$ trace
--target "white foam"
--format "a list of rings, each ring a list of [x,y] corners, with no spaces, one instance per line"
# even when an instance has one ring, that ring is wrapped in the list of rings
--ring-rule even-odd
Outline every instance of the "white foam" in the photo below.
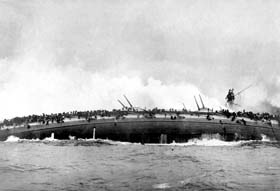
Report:
[[[7,140],[3,142],[38,142],[41,140],[39,138],[33,139],[20,139],[20,138],[13,135],[10,136],[6,139]]]
[[[212,140],[205,139],[199,140],[201,139],[192,139],[185,143],[180,143],[162,144],[145,144],[148,145],[152,145],[169,146],[209,146],[213,147],[214,146],[237,146],[250,141],[239,141],[229,142],[223,141],[216,139],[210,139]]]
[[[210,139],[205,138],[201,139],[192,139],[187,142],[188,143],[184,143],[181,145],[186,146],[190,146],[194,145],[199,146],[235,146],[239,145],[243,143],[242,141],[238,141],[228,142],[217,139]],[[178,145],[176,142],[175,144],[171,144],[174,145]]]
[[[272,140],[267,136],[263,134],[261,134],[262,140],[260,141],[267,142],[271,142]]]
[[[51,137],[47,137],[42,141],[57,141],[59,140],[54,138],[54,133],[51,133]]]
[[[153,188],[156,189],[164,189],[172,187],[167,183],[163,183],[161,184],[157,184],[153,185]]]
[[[114,145],[139,145],[142,143],[133,143],[129,142],[115,141],[108,139],[92,139],[94,138],[86,139],[82,139],[80,138],[76,140],[81,141],[93,141],[106,143]]]
[[[12,135],[8,137],[5,142],[19,142],[20,140],[20,138],[13,135]]]
[[[112,144],[121,145],[141,145],[141,143],[137,143],[125,142],[118,141],[106,140],[107,141]]]
[[[219,135],[213,134],[215,135],[202,135],[202,137],[200,139],[196,138],[188,140],[188,142],[182,143],[177,143],[174,141],[170,144],[146,144],[149,145],[154,145],[171,146],[212,146],[210,147],[217,146],[237,146],[245,143],[252,142],[250,141],[233,141],[229,142],[227,141],[223,141],[220,135]]]
[[[71,140],[75,140],[77,138],[74,136],[69,135],[69,139]]]
[[[54,136],[54,132],[53,134],[52,132],[51,137],[47,137],[42,140],[38,139],[40,138],[34,139],[20,139],[20,138],[13,135],[9,136],[5,141],[6,142],[41,142],[39,141],[47,142],[45,141],[49,142],[60,141],[66,141],[64,140],[55,139]],[[87,139],[83,139],[79,138],[76,140],[81,141],[99,142],[107,143],[113,145],[132,145],[137,144],[135,145],[140,145],[140,143],[123,142],[119,141],[115,141],[108,139],[92,139],[94,138]],[[76,139],[76,137],[74,136],[69,136],[70,141],[72,141]]]
[[[168,144],[144,144],[147,145],[170,146],[212,146],[210,147],[217,146],[236,146],[241,145],[245,143],[249,143],[254,141],[253,140],[243,141],[233,141],[229,142],[221,140],[222,139],[218,136],[214,135],[203,135],[201,139],[194,138],[196,139],[191,139],[187,142],[183,143],[176,143],[174,140],[172,143]],[[45,139],[41,140],[37,138],[38,139],[20,139],[20,138],[13,135],[9,136],[5,142],[28,142],[51,141],[49,142],[57,141],[61,141],[63,140],[55,139],[54,136],[54,132],[53,134],[52,132],[51,137],[46,137]],[[87,141],[100,142],[107,143],[113,145],[141,145],[141,143],[133,143],[129,142],[115,141],[107,139],[92,139],[94,138],[87,139],[83,139],[79,138],[76,140],[81,141]],[[262,142],[270,142],[273,141],[266,136],[267,135],[262,135]],[[75,140],[75,136],[69,136],[70,140]]]

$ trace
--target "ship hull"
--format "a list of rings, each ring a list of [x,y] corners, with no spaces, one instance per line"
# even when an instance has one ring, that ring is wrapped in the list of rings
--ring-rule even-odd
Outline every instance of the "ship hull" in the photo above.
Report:
[[[260,140],[264,135],[273,140],[280,141],[280,129],[279,125],[271,125],[257,122],[253,123],[242,124],[230,121],[231,120],[209,120],[200,118],[194,119],[175,119],[175,120],[167,118],[159,119],[156,118],[152,119],[138,118],[140,119],[123,119],[119,120],[109,119],[104,119],[89,121],[77,121],[62,123],[57,123],[46,125],[40,125],[28,127],[21,127],[2,130],[0,132],[0,141],[5,141],[9,136],[13,135],[22,139],[43,139],[49,136],[50,138],[53,132],[55,139],[69,139],[69,137],[82,138],[93,138],[108,139],[118,141],[145,143],[170,143],[174,141],[177,142],[186,142],[190,139],[195,138],[199,138],[204,135],[219,135],[220,138],[226,141],[241,140]]]

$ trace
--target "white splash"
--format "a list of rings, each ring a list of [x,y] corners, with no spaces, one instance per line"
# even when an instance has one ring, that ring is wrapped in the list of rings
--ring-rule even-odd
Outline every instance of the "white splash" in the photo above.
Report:
[[[172,187],[167,183],[163,183],[161,184],[157,184],[153,185],[153,188],[156,189],[166,189]]]
[[[204,134],[200,137],[202,138],[196,138],[188,140],[188,142],[182,143],[176,143],[174,140],[172,143],[168,144],[146,144],[149,145],[153,145],[172,146],[212,146],[236,146],[251,142],[251,140],[247,141],[230,141],[232,142],[224,141],[220,134]]]
[[[13,135],[12,135],[8,137],[5,142],[19,142],[20,140],[20,138]]]
[[[42,141],[56,141],[59,140],[54,138],[54,133],[51,133],[51,137],[47,137]]]
[[[190,140],[186,143],[181,143],[183,144],[177,143],[173,143],[170,145],[187,146],[194,146],[192,145],[201,146],[235,146],[240,145],[244,142],[240,141],[238,141],[228,142],[217,139],[210,139],[204,138],[202,139],[192,139]]]
[[[200,137],[202,138],[196,138],[188,140],[188,142],[182,143],[176,143],[174,140],[172,143],[168,144],[146,144],[149,145],[154,145],[171,146],[235,146],[240,145],[249,141],[234,141],[230,142],[224,141],[222,140],[222,136],[218,134],[204,134]]]
[[[263,134],[261,134],[262,140],[260,141],[267,142],[271,142],[272,140],[267,136]]]
[[[71,140],[75,140],[77,138],[74,136],[69,135],[69,139]]]
[[[107,143],[113,145],[141,145],[141,143],[124,142],[120,141],[115,141],[108,139],[92,139],[94,138],[86,139],[82,139],[80,138],[76,140],[81,141],[85,141],[100,142]]]
[[[105,140],[105,143],[107,141],[108,143],[118,145],[141,145],[141,143],[133,143],[129,142],[115,141],[109,140]]]

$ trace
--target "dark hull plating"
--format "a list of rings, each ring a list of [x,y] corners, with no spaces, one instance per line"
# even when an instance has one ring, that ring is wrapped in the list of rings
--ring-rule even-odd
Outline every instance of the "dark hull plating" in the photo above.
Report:
[[[95,138],[108,139],[119,141],[146,143],[158,143],[185,142],[193,138],[198,138],[205,134],[219,134],[221,138],[227,141],[238,140],[261,140],[263,135],[264,135],[271,139],[280,141],[280,128],[277,124],[272,126],[261,122],[249,122],[245,125],[228,120],[221,123],[219,120],[213,120],[209,121],[202,118],[179,119],[173,120],[165,118],[145,119],[134,119],[124,119],[120,120],[106,119],[95,120],[90,122],[84,121],[76,121],[56,124],[32,126],[31,128],[23,127],[1,130],[0,133],[0,141],[5,141],[9,135],[13,135],[23,139],[43,139],[50,136],[54,132],[54,138],[59,139],[69,139],[69,136],[74,136],[77,138],[93,138],[95,133]]]

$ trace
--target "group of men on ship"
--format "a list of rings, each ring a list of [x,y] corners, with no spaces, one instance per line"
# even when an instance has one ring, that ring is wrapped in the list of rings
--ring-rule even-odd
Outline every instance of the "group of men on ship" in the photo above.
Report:
[[[54,114],[46,115],[48,114],[36,115],[32,115],[25,117],[17,117],[9,120],[5,119],[1,124],[0,122],[0,127],[7,126],[25,124],[23,123],[30,124],[28,123],[38,122],[42,124],[48,125],[50,123],[64,123],[65,118],[71,119],[76,117],[77,119],[83,118],[88,121],[95,120],[97,119],[97,116],[105,117],[116,116],[117,119],[127,114],[130,111],[126,111],[122,110],[115,110],[109,111],[105,110],[83,111],[64,112],[62,113]],[[269,121],[276,118],[278,117],[267,113],[261,113],[245,112],[245,110],[237,112],[231,112],[228,110],[223,110],[219,111],[228,118],[232,116],[233,120],[237,117],[246,117],[252,120],[262,120]],[[144,117],[149,118],[155,118],[155,114],[162,114],[173,113],[175,112],[178,117],[172,115],[170,119],[175,120],[176,118],[180,118],[179,115],[182,112],[172,109],[168,110],[155,108],[151,110],[144,110]],[[236,96],[234,93],[233,87],[231,90],[230,88],[226,97],[227,103],[231,105],[233,104]],[[209,120],[213,120],[208,110],[207,119]],[[183,109],[183,114],[185,111]],[[136,110],[135,112],[139,114]]]

